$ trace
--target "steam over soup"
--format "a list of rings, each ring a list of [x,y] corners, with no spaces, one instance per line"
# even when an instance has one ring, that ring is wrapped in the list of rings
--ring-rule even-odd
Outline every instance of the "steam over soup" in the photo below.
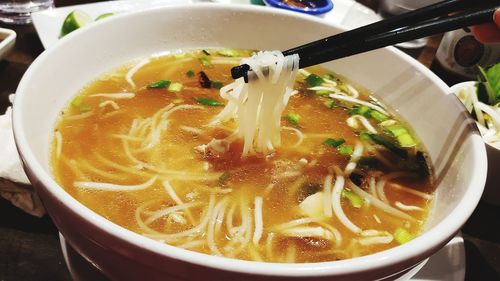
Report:
[[[278,117],[279,141],[272,137],[272,145],[264,149],[248,149],[245,154],[240,122],[244,111],[232,111],[233,118],[224,118],[220,113],[236,100],[230,94],[240,90],[230,77],[230,68],[239,64],[242,57],[250,56],[252,51],[215,49],[194,51],[150,58],[122,67],[100,77],[81,90],[65,109],[56,125],[51,156],[54,176],[60,185],[80,202],[112,222],[157,241],[203,253],[247,260],[300,263],[339,260],[365,255],[387,249],[409,241],[419,234],[427,216],[434,189],[422,146],[410,128],[370,96],[369,92],[324,69],[314,68],[299,70],[292,90],[283,92],[289,100]]]

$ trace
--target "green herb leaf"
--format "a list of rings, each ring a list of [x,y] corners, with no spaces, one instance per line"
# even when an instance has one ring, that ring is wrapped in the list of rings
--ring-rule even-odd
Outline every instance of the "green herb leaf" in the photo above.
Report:
[[[341,138],[339,139],[328,138],[322,143],[324,144],[333,147],[338,147],[344,143],[345,143],[345,140]]]
[[[315,74],[311,74],[304,80],[306,81],[308,85],[312,87],[321,85],[324,81],[322,78]]]
[[[211,61],[208,59],[204,57],[200,57],[199,59],[202,65],[207,67],[211,67],[212,65]]]
[[[218,101],[210,98],[205,98],[199,97],[201,98],[195,98],[195,100],[199,103],[203,105],[210,106],[224,106],[224,103]]]
[[[301,118],[299,114],[293,113],[288,113],[286,116],[287,121],[291,124],[296,126],[299,125],[300,118]]]
[[[486,87],[489,93],[490,90],[493,97],[492,103],[489,105],[494,105],[500,101],[500,63],[498,63],[484,71],[486,72],[482,71],[488,85]]]
[[[341,195],[342,197],[347,199],[354,208],[361,208],[363,204],[363,200],[360,196],[353,192],[344,188],[341,193]]]
[[[203,49],[202,51],[205,55],[210,56],[210,54],[207,50]]]
[[[393,235],[395,240],[400,244],[403,244],[408,242],[414,239],[414,236],[407,230],[403,228],[399,227],[398,227],[395,231]]]
[[[192,70],[190,70],[186,72],[186,76],[189,77],[194,77],[195,75],[194,71]]]
[[[160,89],[167,88],[171,85],[171,81],[165,80],[161,80],[154,82],[148,85],[147,88],[152,89]]]
[[[212,81],[211,86],[213,87],[211,88],[220,89],[223,87],[223,83],[219,81]]]
[[[352,146],[348,145],[341,145],[337,148],[339,152],[339,153],[343,155],[347,155],[349,156],[353,154],[354,150]]]

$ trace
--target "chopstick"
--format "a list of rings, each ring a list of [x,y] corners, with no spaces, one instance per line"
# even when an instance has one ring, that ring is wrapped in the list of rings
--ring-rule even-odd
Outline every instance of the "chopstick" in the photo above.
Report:
[[[447,0],[435,4],[355,29],[322,39],[284,51],[284,55],[298,54],[300,58],[299,67],[302,68],[340,58],[419,38],[460,28],[485,23],[492,22],[494,12],[499,3],[495,0]],[[245,81],[248,81],[247,73],[250,69],[249,65],[244,64],[231,69],[233,78],[245,77]],[[447,14],[464,10],[467,11],[451,16]]]

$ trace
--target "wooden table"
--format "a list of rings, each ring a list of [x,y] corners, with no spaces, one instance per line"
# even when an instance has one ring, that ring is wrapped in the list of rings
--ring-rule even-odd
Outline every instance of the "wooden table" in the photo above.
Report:
[[[63,280],[71,280],[60,249],[57,230],[48,216],[40,219],[30,216],[10,205],[7,201],[0,199],[0,280],[8,281],[13,280],[48,280],[52,281]],[[472,216],[462,230],[465,239],[466,259],[466,280],[500,280],[500,207],[491,205],[481,202]],[[44,50],[38,37],[32,25],[20,26],[10,26],[0,23],[0,27],[13,28],[17,33],[17,40],[14,50],[5,60],[0,62],[0,112],[3,113],[8,104],[8,95],[14,92],[23,74],[35,58]],[[410,54],[429,68],[432,64],[441,36],[432,36],[426,47]],[[358,0],[366,5],[373,8],[377,5],[377,0]],[[82,0],[64,1],[65,4],[82,3]]]

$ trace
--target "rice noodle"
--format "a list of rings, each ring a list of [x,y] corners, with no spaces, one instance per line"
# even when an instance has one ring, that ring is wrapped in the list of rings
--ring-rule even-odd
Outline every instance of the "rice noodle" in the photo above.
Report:
[[[65,117],[66,120],[70,120],[72,121],[84,119],[89,117],[95,114],[93,113],[95,112],[90,111],[75,115],[70,115]]]
[[[291,237],[295,237],[300,238],[305,237],[318,238],[323,239],[330,240],[334,238],[333,234],[324,228],[319,226],[315,227],[301,227],[297,226],[297,227],[288,228],[280,231],[280,234],[284,236]]]
[[[377,105],[375,105],[371,103],[357,99],[353,97],[348,96],[339,94],[330,94],[329,96],[332,98],[349,102],[353,103],[358,104],[364,105],[378,111],[383,114],[388,115],[389,115],[383,108]]]
[[[336,178],[335,183],[333,187],[331,198],[333,212],[342,224],[349,230],[357,234],[361,232],[361,229],[350,220],[348,219],[343,210],[341,204],[341,195],[343,188],[344,190],[344,185],[345,181],[340,170],[336,166]]]
[[[103,108],[107,106],[111,106],[114,110],[116,110],[120,109],[119,105],[114,101],[110,100],[107,100],[102,102],[99,105],[100,108]]]
[[[254,212],[255,228],[253,236],[253,244],[258,245],[263,233],[263,219],[262,212],[263,198],[258,196],[255,199],[254,208]]]
[[[135,97],[135,93],[127,92],[122,92],[118,93],[103,93],[93,94],[88,97],[101,97],[115,99],[131,99]]]
[[[219,251],[219,250],[215,242],[215,226],[217,221],[216,219],[218,215],[219,212],[226,207],[228,199],[228,197],[224,197],[224,198],[220,200],[214,208],[212,213],[208,224],[207,235],[207,239],[208,245],[213,255],[220,256],[224,255]]]
[[[268,260],[273,260],[274,255],[273,254],[272,247],[273,249],[273,240],[275,233],[271,232],[269,233],[268,234],[266,239],[265,248],[266,252],[266,256]]]
[[[56,131],[54,135],[55,136],[56,150],[55,148],[56,154],[56,158],[60,158],[62,150],[62,141],[63,143],[62,135],[60,131]]]
[[[150,179],[142,184],[132,185],[122,185],[110,183],[92,182],[77,181],[73,183],[74,187],[85,189],[92,189],[106,191],[135,191],[144,189],[148,188],[153,185],[156,180],[157,180],[158,176],[155,176]]]
[[[237,125],[236,135],[244,140],[242,157],[257,152],[268,153],[281,144],[280,128],[281,124],[281,115],[286,106],[293,91],[293,85],[298,68],[299,55],[285,56],[279,51],[271,52],[260,52],[250,58],[242,59],[241,64],[248,64],[253,71],[249,74],[257,77],[250,79],[249,83],[245,83],[243,78],[239,78],[234,82],[221,88],[220,93],[221,97],[227,100],[227,106],[211,121],[212,126],[233,119]],[[264,71],[270,72],[265,76]]]
[[[386,204],[380,200],[366,192],[350,181],[348,181],[348,184],[349,188],[359,196],[365,199],[365,200],[369,200],[374,206],[386,212],[387,213],[400,218],[408,220],[413,222],[417,221],[414,218],[407,214]]]
[[[332,175],[327,175],[325,178],[324,182],[324,186],[323,193],[324,191],[323,202],[323,214],[327,217],[332,217],[333,213],[332,208],[332,179]]]
[[[424,211],[424,209],[420,207],[412,205],[407,205],[399,201],[396,201],[395,204],[395,206],[404,211]]]
[[[388,203],[389,202],[385,194],[385,193],[384,189],[387,181],[385,178],[381,178],[376,184],[376,188],[378,197],[379,198],[384,202]]]
[[[188,202],[190,203],[181,204],[170,207],[153,212],[144,222],[144,223],[148,225],[155,221],[172,213],[183,210],[186,210],[190,208],[198,206],[203,204],[200,202]]]
[[[286,126],[283,126],[282,129],[289,130],[293,132],[297,135],[298,139],[297,142],[291,147],[296,147],[303,143],[304,138],[304,134],[299,130],[295,128]]]
[[[370,132],[375,134],[379,133],[377,131],[371,124],[366,117],[359,115],[351,115],[347,120],[347,125],[355,129],[359,129],[358,121]]]
[[[138,70],[150,62],[150,59],[148,58],[140,61],[133,67],[128,71],[125,77],[126,81],[129,83],[133,90],[134,88],[135,90],[136,86],[133,80],[133,77]]]
[[[427,200],[431,200],[434,198],[433,195],[410,188],[406,187],[396,183],[391,182],[388,184],[395,189],[403,191],[411,194],[422,198]]]
[[[377,244],[388,244],[392,242],[393,240],[393,236],[389,234],[383,236],[363,237],[361,239],[360,237],[358,241],[361,245],[366,246]]]
[[[356,167],[357,165],[357,163],[361,157],[363,153],[363,145],[361,142],[357,141],[352,155],[351,156],[349,163],[346,166],[344,173],[347,176],[349,176]]]

